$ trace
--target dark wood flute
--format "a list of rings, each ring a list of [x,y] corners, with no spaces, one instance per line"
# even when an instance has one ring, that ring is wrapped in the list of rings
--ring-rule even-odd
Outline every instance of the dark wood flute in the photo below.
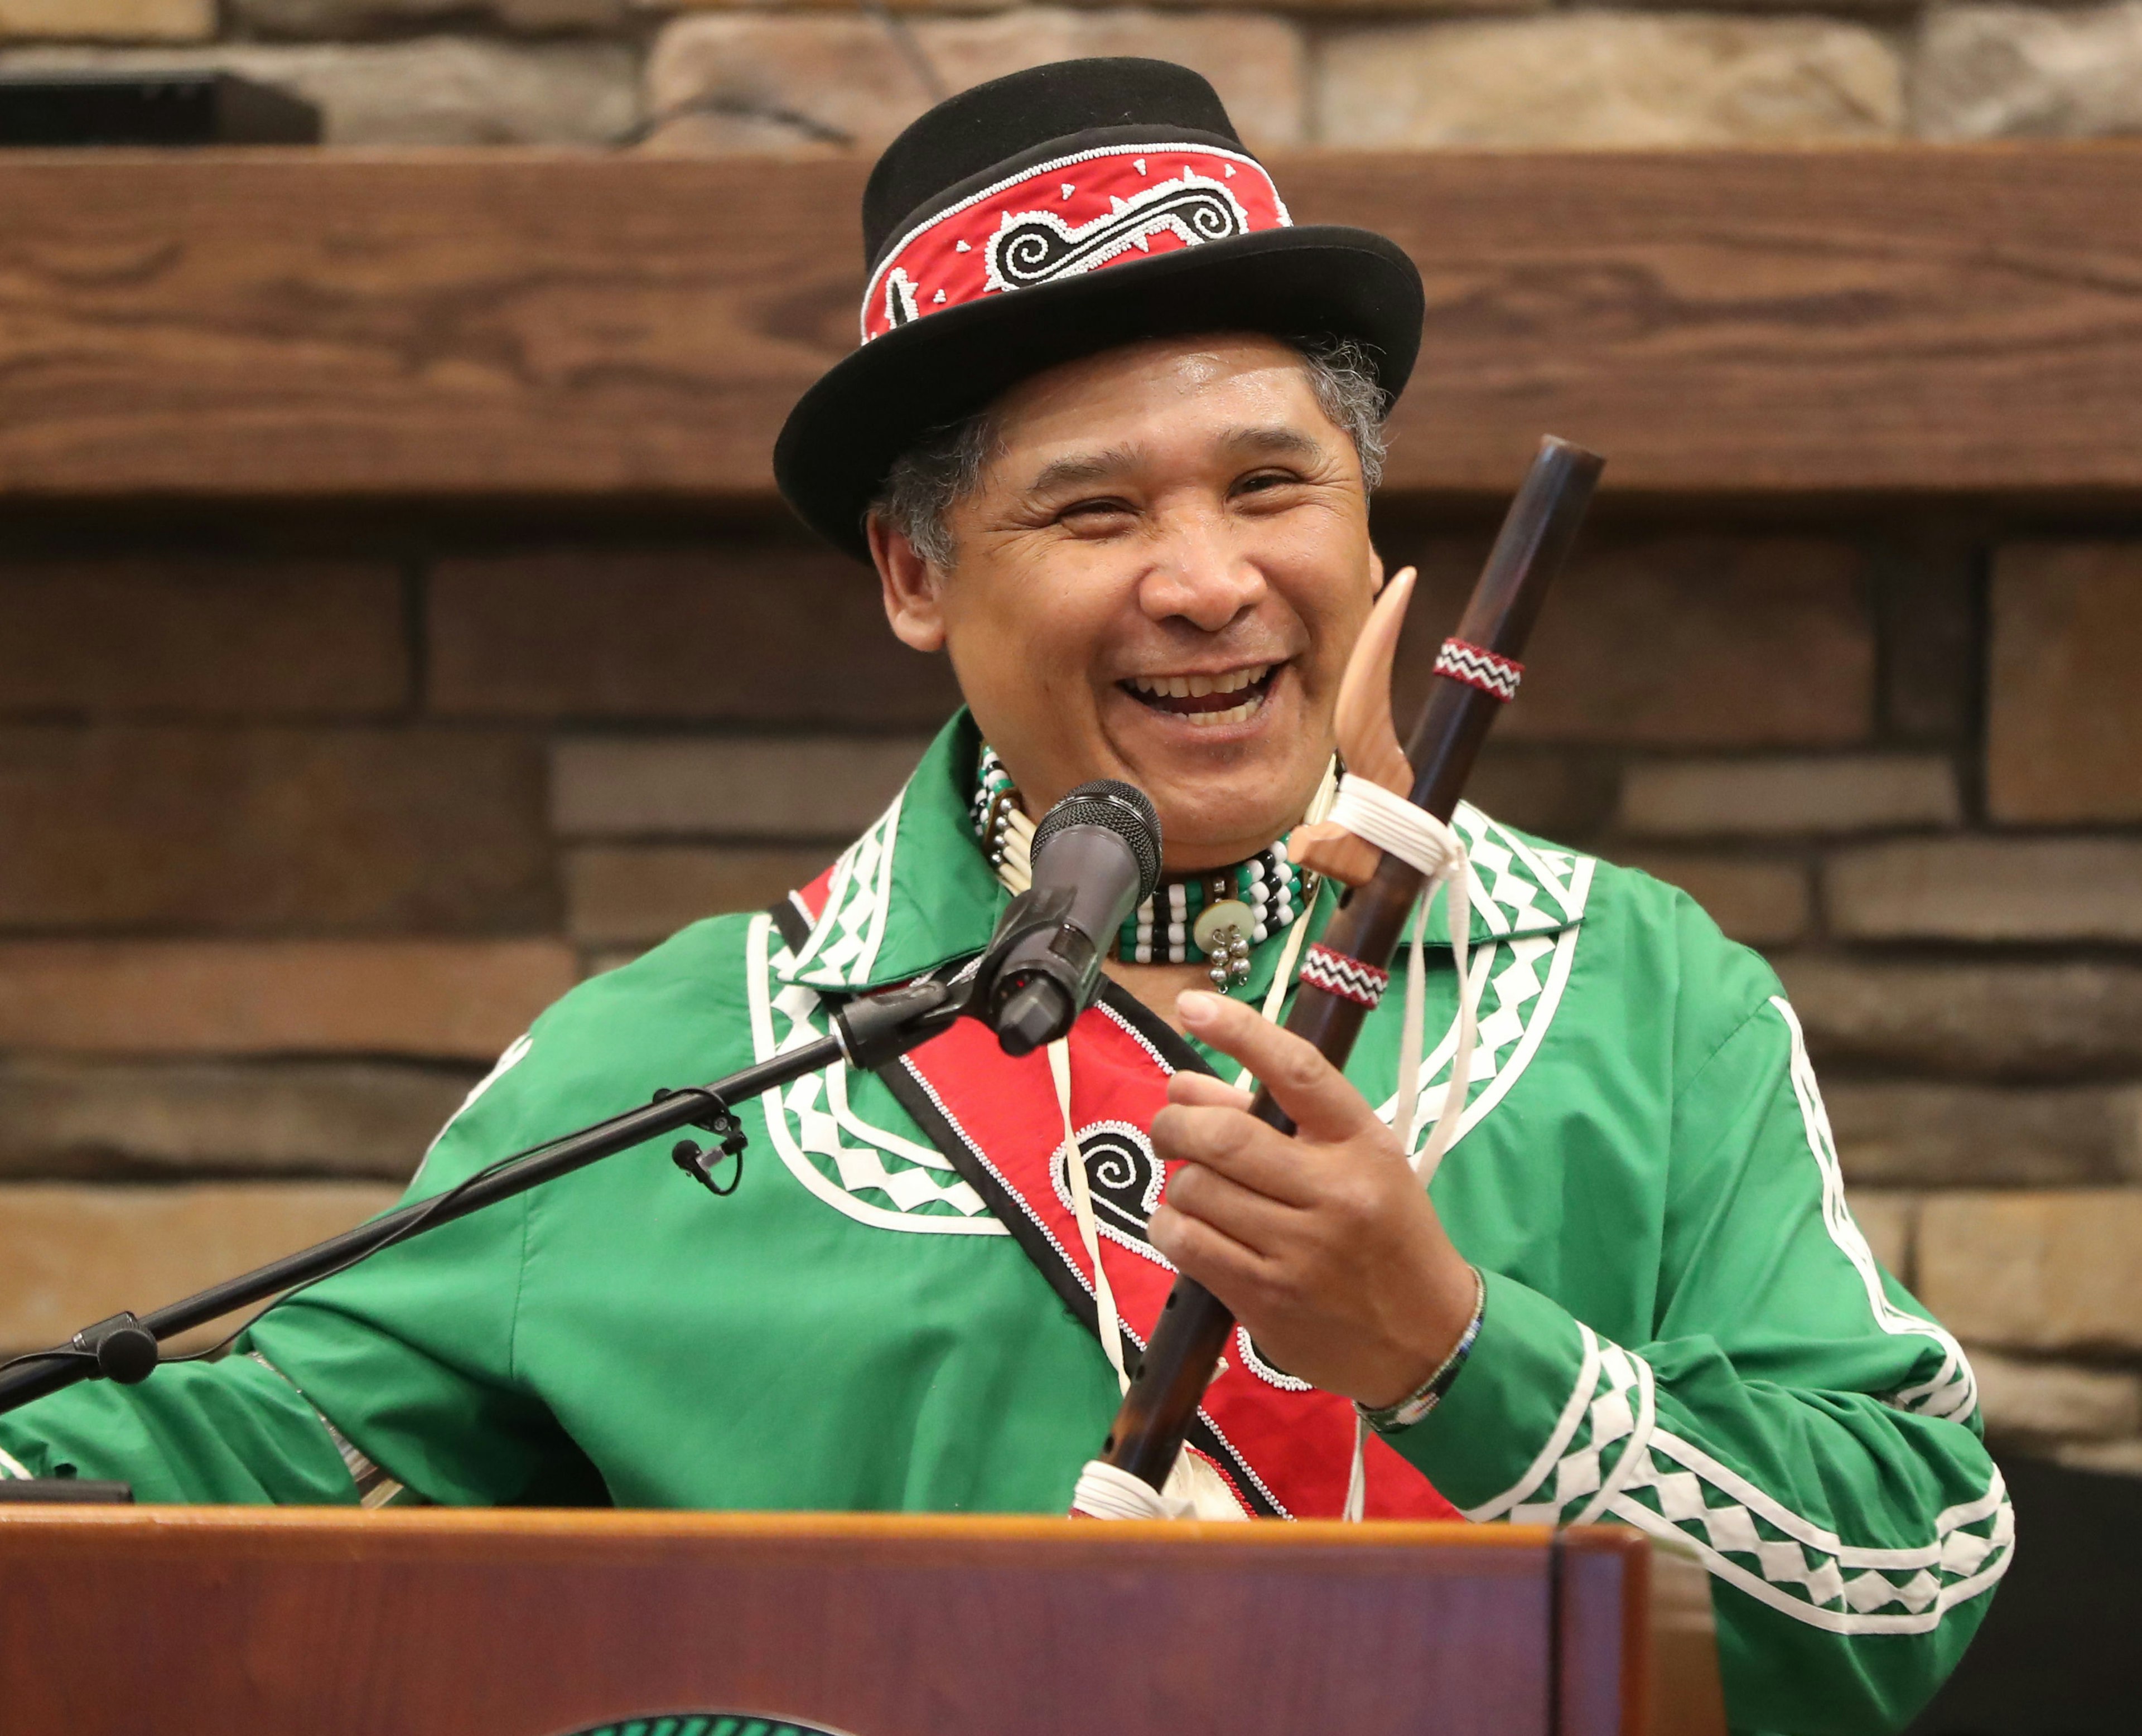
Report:
[[[1520,658],[1548,586],[1563,563],[1592,495],[1604,460],[1565,441],[1546,438],[1512,505],[1455,634],[1455,639],[1514,663]],[[1102,1452],[1102,1459],[1160,1490],[1174,1464],[1235,1324],[1226,1306],[1202,1285],[1179,1275]],[[1447,823],[1503,699],[1483,688],[1439,673],[1406,753],[1415,776],[1411,801]],[[1380,969],[1388,964],[1424,880],[1420,872],[1386,852],[1372,879],[1348,892],[1322,939],[1322,945]],[[1361,1004],[1303,982],[1286,1028],[1310,1040],[1335,1067],[1344,1068],[1367,1011]],[[1283,1133],[1294,1131],[1290,1117],[1260,1087],[1251,1112]]]

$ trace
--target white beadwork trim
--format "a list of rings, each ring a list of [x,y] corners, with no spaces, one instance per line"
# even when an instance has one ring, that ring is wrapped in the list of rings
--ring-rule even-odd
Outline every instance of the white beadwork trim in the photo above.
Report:
[[[1790,1078],[1805,1128],[1809,1148],[1821,1176],[1824,1222],[1830,1238],[1857,1271],[1868,1295],[1873,1319],[1885,1334],[1926,1337],[1940,1348],[1944,1360],[1932,1380],[1895,1393],[1890,1399],[1898,1408],[1940,1418],[1960,1419],[1968,1416],[1977,1404],[1975,1378],[1959,1342],[1942,1327],[1897,1307],[1887,1296],[1878,1265],[1863,1233],[1851,1216],[1834,1136],[1800,1025],[1789,1002],[1780,994],[1769,1001],[1785,1023],[1790,1039]]]
[[[896,1211],[861,1200],[823,1173],[803,1149],[791,1124],[784,1092],[772,1092],[760,1099],[768,1136],[787,1168],[809,1191],[851,1219],[873,1227],[909,1233],[1007,1236],[1010,1230],[985,1209],[972,1217]],[[747,936],[746,977],[755,1061],[770,1060],[778,1049],[809,1042],[817,1034],[806,1023],[797,1023],[785,1043],[777,1044],[773,1033],[772,999],[767,989],[772,977],[771,939],[774,930],[772,917],[763,914],[753,919]]]

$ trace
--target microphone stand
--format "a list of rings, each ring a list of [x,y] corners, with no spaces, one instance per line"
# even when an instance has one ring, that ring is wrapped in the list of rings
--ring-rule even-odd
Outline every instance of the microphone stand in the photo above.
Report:
[[[376,1252],[668,1132],[693,1127],[711,1133],[719,1149],[711,1153],[688,1138],[672,1150],[673,1161],[719,1196],[734,1189],[715,1182],[713,1170],[725,1158],[740,1160],[746,1138],[730,1107],[841,1061],[864,1071],[881,1067],[946,1028],[964,1013],[987,1005],[976,987],[994,981],[990,959],[1003,955],[999,944],[975,971],[948,983],[928,979],[853,1001],[834,1014],[832,1033],[703,1086],[659,1092],[650,1103],[502,1159],[440,1195],[408,1204],[334,1237],[146,1314],[121,1313],[85,1328],[64,1345],[31,1354],[0,1371],[0,1414],[86,1379],[103,1378],[129,1385],[146,1379],[159,1364],[161,1342],[200,1325],[339,1272]]]

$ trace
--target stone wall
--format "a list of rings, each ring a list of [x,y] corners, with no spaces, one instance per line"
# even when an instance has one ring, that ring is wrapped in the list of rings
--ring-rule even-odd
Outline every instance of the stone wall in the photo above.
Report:
[[[865,8],[812,0],[770,6],[688,0],[0,0],[0,63],[221,64],[299,90],[322,105],[331,143],[645,143],[669,150],[843,150],[878,145],[939,95],[1024,65],[1079,54],[1141,52],[1181,59],[1212,76],[1253,146],[1656,145],[2104,136],[2142,127],[2142,0],[2080,7],[1843,0],[1802,9],[1766,0],[1709,7],[1575,7],[1540,0],[1379,0],[1251,7],[993,6],[988,0],[904,0]]]
[[[337,524],[303,514],[13,527],[0,572],[0,1344],[44,1343],[118,1305],[153,1304],[382,1206],[472,1079],[548,999],[705,912],[758,906],[816,870],[880,806],[953,698],[943,668],[893,644],[866,575],[773,524]],[[1880,1253],[1975,1349],[1996,1434],[2091,1465],[2142,1463],[2142,542],[1924,514],[1806,525],[1625,508],[1602,517],[1540,630],[1526,693],[1503,722],[1475,795],[1503,817],[1676,881],[1779,966],[1816,1048],[1855,1208]],[[1394,506],[1379,530],[1389,555],[1424,565],[1423,639],[1438,633],[1478,562],[1488,527]]]

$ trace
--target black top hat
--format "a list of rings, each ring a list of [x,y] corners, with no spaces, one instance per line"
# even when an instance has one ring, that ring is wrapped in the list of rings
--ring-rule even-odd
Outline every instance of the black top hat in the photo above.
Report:
[[[1062,62],[971,87],[924,114],[889,146],[870,177],[862,202],[868,279],[862,311],[862,345],[809,388],[791,413],[773,452],[777,484],[794,510],[832,542],[866,560],[863,516],[896,459],[924,434],[970,416],[1024,377],[1117,344],[1174,333],[1246,329],[1297,339],[1350,338],[1364,346],[1390,397],[1403,389],[1419,348],[1424,298],[1417,268],[1394,244],[1370,232],[1338,226],[1294,227],[1267,173],[1244,149],[1215,91],[1200,75],[1167,62],[1118,57]]]

